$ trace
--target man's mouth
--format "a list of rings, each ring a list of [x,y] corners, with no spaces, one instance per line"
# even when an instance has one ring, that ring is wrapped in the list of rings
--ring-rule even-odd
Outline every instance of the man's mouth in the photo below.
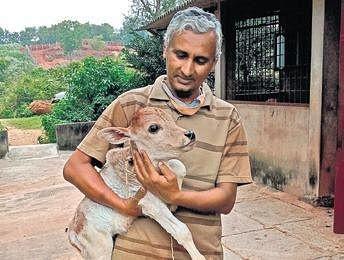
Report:
[[[178,75],[177,80],[178,82],[183,85],[187,85],[191,83],[192,83],[193,79],[184,78],[179,76]]]

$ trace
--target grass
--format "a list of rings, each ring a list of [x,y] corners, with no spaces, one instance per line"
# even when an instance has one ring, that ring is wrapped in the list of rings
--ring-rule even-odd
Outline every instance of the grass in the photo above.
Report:
[[[35,116],[31,117],[23,118],[1,119],[0,121],[0,125],[2,124],[4,127],[9,126],[14,127],[20,129],[40,129],[42,128],[41,117],[39,116]],[[1,130],[1,125],[0,128]]]
[[[5,128],[1,123],[0,121],[0,131],[5,129]]]

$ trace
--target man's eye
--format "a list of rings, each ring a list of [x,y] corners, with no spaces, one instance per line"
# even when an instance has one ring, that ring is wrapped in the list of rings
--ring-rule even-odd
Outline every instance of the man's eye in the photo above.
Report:
[[[177,52],[176,55],[178,58],[183,59],[187,57],[187,54],[183,52]]]
[[[196,58],[196,60],[195,60],[197,64],[202,65],[206,64],[208,60],[204,58]]]
[[[151,125],[150,125],[148,129],[148,132],[154,134],[158,132],[161,128],[159,125],[155,124]]]

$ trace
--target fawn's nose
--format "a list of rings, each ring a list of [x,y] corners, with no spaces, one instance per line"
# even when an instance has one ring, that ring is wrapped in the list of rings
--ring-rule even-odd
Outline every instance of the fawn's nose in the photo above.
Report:
[[[190,139],[191,141],[195,141],[195,134],[192,130],[188,130],[184,135]]]

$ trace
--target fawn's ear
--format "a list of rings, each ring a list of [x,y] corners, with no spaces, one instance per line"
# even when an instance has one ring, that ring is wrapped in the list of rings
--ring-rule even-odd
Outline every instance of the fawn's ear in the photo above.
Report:
[[[129,130],[129,128],[119,127],[109,127],[102,129],[97,133],[98,137],[99,137],[107,141],[112,144],[120,144],[130,139]]]

